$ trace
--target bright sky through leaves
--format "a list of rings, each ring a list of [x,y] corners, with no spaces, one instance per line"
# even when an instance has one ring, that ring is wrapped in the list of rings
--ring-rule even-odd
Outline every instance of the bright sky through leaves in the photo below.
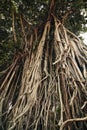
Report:
[[[85,33],[80,34],[80,35],[83,39],[84,42],[87,46],[87,32]]]

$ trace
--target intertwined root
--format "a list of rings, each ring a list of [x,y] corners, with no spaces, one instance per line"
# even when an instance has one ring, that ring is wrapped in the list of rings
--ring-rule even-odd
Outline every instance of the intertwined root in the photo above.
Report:
[[[37,38],[39,36],[36,31],[35,34],[31,34],[30,39],[26,43],[24,50],[25,51],[26,49],[28,54],[23,57],[23,55],[17,55],[14,61],[10,67],[6,72],[6,75],[1,85],[0,90],[0,96],[1,110],[0,108],[2,126],[5,125],[7,130],[17,129],[18,130],[49,130],[59,130],[57,129],[63,130],[64,126],[66,130],[75,129],[73,130],[82,129],[86,129],[87,125],[85,121],[87,120],[87,110],[86,112],[87,106],[87,47],[81,43],[80,39],[76,37],[73,33],[68,30],[53,16],[55,25],[55,29],[53,29],[53,25],[48,21],[46,24],[41,38]],[[24,57],[25,59],[24,65],[17,64],[23,60]],[[38,47],[33,52],[33,49],[36,43],[37,40]],[[5,108],[2,112],[2,110],[5,106]],[[39,41],[36,39],[40,39]],[[22,28],[23,31],[23,25]]]

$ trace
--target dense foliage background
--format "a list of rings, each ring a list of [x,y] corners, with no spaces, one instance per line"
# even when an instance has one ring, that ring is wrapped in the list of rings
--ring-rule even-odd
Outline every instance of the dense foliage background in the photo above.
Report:
[[[37,27],[42,25],[43,23],[44,25],[45,20],[47,20],[50,1],[51,0],[32,0],[34,1],[28,0],[0,0],[0,70],[1,70],[6,67],[10,63],[13,56],[17,49],[21,48],[20,44],[22,34],[20,29],[19,14],[22,14],[23,17],[26,18],[29,23],[32,27],[37,26]],[[61,21],[64,15],[65,17],[65,14],[68,14],[68,18],[66,18],[65,25],[68,28],[73,32],[78,35],[79,35],[80,31],[87,31],[86,25],[87,21],[87,1],[85,0],[80,0],[76,1],[72,0],[56,0],[55,14]],[[13,13],[14,15],[14,24],[16,32],[17,38],[17,42],[15,45],[14,41],[15,43],[13,36]],[[27,24],[27,23],[28,22],[24,23]]]

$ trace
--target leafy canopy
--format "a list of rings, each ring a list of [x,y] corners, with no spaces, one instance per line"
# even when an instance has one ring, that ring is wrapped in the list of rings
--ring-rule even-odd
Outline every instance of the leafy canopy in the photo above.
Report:
[[[46,22],[49,12],[50,4],[51,0],[3,0],[1,1],[0,2],[0,66],[1,66],[9,60],[8,64],[9,63],[13,54],[15,53],[16,49],[19,49],[21,45],[21,40],[22,34],[19,32],[23,32],[20,29],[19,15],[21,14],[28,22],[31,26],[41,27]],[[87,11],[87,1],[85,0],[80,0],[76,1],[72,0],[55,0],[56,3],[54,8],[52,11],[59,20],[63,20],[61,19],[65,18],[65,23],[64,23],[67,28],[73,32],[78,35],[81,30],[84,31],[86,31],[87,16],[85,15],[85,11]],[[14,24],[16,32],[17,38],[18,36],[17,44],[14,44],[13,31],[13,13],[14,15]],[[26,21],[25,24],[27,24]],[[83,10],[84,8],[84,12]],[[3,68],[2,66],[1,68]]]

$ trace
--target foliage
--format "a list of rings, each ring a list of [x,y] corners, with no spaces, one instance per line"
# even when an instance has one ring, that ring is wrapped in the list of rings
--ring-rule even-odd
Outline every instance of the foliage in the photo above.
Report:
[[[12,22],[12,14],[14,11],[14,19],[15,25],[14,25],[16,29],[16,35],[19,35],[18,39],[22,40],[19,32],[21,31],[19,25],[20,27],[19,18],[19,14],[22,14],[28,22],[34,26],[43,26],[46,21],[46,20],[48,16],[49,10],[50,6],[49,8],[50,1],[46,0],[32,0],[34,1],[28,0],[3,0],[2,2],[1,0],[0,9],[0,43],[2,47],[0,48],[5,48],[6,43],[5,41],[8,40],[7,43],[8,48],[8,52],[6,54],[5,50],[4,53],[1,49],[0,54],[1,55],[0,62],[0,66],[1,66],[6,62],[2,62],[7,60],[4,59],[9,59],[9,55],[7,54],[11,54],[10,55],[14,52],[15,52],[14,47],[14,42],[12,34],[13,27]],[[61,20],[65,14],[70,13],[68,17],[69,18],[65,18],[65,26],[70,30],[76,34],[79,34],[79,31],[84,31],[86,30],[85,25],[87,22],[85,16],[81,14],[81,12],[83,8],[86,10],[87,2],[86,2],[82,0],[76,1],[77,2],[70,0],[57,0],[56,3],[55,15]],[[13,46],[13,52],[11,52],[10,45],[9,41],[11,41]],[[3,52],[4,54],[1,53]],[[3,43],[5,42],[5,44]]]
[[[5,48],[6,43],[6,39],[7,41],[8,51],[7,53],[5,51],[3,53],[5,53],[5,54],[2,54],[2,50],[0,52],[1,57],[0,60],[0,66],[4,65],[2,64],[4,60],[5,59],[9,59],[9,55],[7,54],[8,53],[11,55],[11,54],[16,51],[11,52],[10,47],[10,43],[8,43],[10,41],[11,41],[13,46],[13,50],[15,49],[13,44],[14,44],[13,36],[12,35],[13,28],[12,21],[13,17],[12,15],[14,11],[14,19],[15,25],[14,25],[16,29],[16,35],[19,35],[18,39],[22,40],[19,32],[21,31],[19,25],[20,27],[19,18],[19,14],[22,14],[29,23],[30,24],[34,26],[43,26],[47,19],[49,11],[50,6],[50,1],[46,0],[32,0],[34,1],[28,0],[4,0],[0,2],[1,3],[0,6],[0,45],[4,47],[2,47],[0,48]],[[85,24],[87,23],[86,17],[83,12],[83,14],[81,14],[82,9],[87,9],[87,2],[82,0],[77,1],[67,0],[57,0],[56,2],[55,13],[56,17],[61,20],[65,14],[69,13],[68,14],[68,18],[65,18],[65,26],[70,30],[76,34],[78,35],[81,30],[83,31],[87,31],[86,30]]]

